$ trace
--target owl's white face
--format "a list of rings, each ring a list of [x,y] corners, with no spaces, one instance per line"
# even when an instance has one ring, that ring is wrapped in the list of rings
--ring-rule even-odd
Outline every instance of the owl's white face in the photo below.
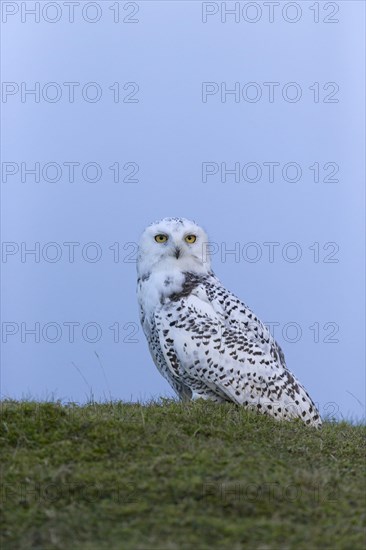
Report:
[[[168,270],[191,271],[201,273],[206,273],[210,271],[210,263],[208,241],[208,237],[204,230],[193,221],[182,218],[165,218],[148,226],[143,233],[140,240],[137,264],[137,270],[139,276],[147,275],[154,271]]]

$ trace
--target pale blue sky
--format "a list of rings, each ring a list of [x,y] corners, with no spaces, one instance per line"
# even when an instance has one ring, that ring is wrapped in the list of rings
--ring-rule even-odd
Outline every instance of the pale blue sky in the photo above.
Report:
[[[87,8],[85,1],[75,8],[73,24],[64,3],[39,13],[39,22],[20,5],[31,8],[35,2],[3,2],[2,45],[2,242],[2,396],[45,398],[53,394],[60,399],[84,402],[91,389],[96,399],[110,398],[134,400],[173,394],[152,363],[139,323],[135,292],[135,243],[146,224],[165,216],[191,217],[204,226],[216,244],[212,267],[225,285],[246,302],[264,322],[273,323],[276,337],[284,350],[289,368],[298,376],[320,407],[322,414],[359,419],[364,413],[364,357],[364,2],[355,1],[327,3],[297,2],[293,8],[276,7],[272,24],[264,2],[240,3],[239,22],[220,11],[221,2],[166,1],[121,2],[118,23],[115,2],[104,1]],[[27,170],[39,162],[39,182]],[[24,91],[39,87],[39,98]],[[201,15],[216,10],[203,24]],[[225,167],[239,172],[225,175]],[[36,327],[36,336],[25,331]],[[33,247],[37,255],[24,253]],[[75,101],[68,101],[72,89]]]

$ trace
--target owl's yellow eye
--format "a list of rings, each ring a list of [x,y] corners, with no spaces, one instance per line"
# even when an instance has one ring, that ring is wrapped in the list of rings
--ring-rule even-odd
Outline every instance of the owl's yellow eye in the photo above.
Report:
[[[168,236],[163,234],[157,234],[155,237],[155,241],[159,243],[164,243],[168,240]]]
[[[196,236],[192,234],[190,235],[188,235],[185,237],[185,241],[189,244],[193,244],[196,240]]]

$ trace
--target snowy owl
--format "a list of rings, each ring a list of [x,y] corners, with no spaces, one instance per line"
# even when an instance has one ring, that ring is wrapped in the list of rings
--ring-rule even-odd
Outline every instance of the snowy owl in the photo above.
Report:
[[[319,412],[307,392],[291,372],[287,369],[283,352],[268,330],[247,306],[223,286],[212,271],[209,255],[209,242],[205,231],[194,222],[183,218],[165,218],[146,227],[140,239],[137,263],[138,280],[137,289],[141,323],[146,336],[152,357],[159,371],[167,380],[181,399],[186,400],[202,398],[220,402],[228,401],[279,419],[300,418],[305,424],[318,427],[322,424]]]

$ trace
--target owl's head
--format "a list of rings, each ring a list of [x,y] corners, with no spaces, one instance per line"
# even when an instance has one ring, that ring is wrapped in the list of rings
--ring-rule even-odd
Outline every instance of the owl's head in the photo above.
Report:
[[[188,271],[200,273],[207,273],[210,271],[209,244],[207,235],[204,230],[193,221],[183,218],[165,218],[161,220],[153,223],[147,227],[140,238],[137,265],[137,269],[139,276],[147,275],[153,271],[166,270],[171,270]]]

